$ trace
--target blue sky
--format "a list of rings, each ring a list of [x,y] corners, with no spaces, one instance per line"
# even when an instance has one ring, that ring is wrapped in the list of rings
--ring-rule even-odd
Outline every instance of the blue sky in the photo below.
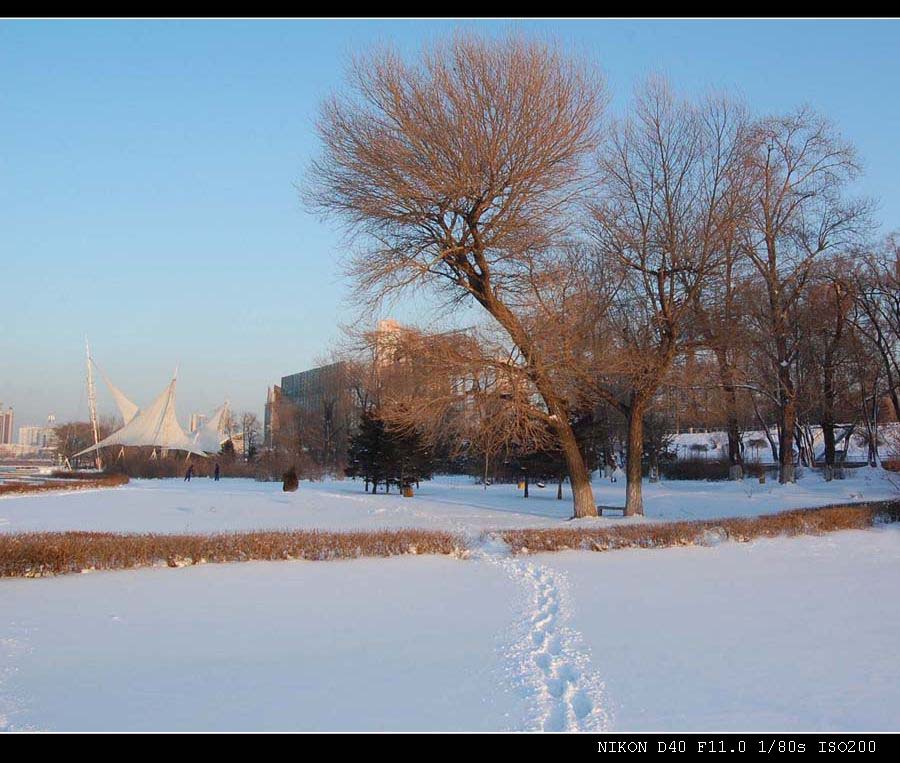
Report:
[[[0,25],[0,402],[16,406],[18,424],[37,423],[52,411],[61,420],[86,416],[82,344],[87,333],[99,363],[138,404],[149,402],[179,365],[180,417],[212,408],[227,396],[236,408],[261,412],[267,386],[286,374],[314,365],[338,334],[338,324],[352,320],[340,268],[341,242],[335,231],[301,209],[295,189],[317,147],[312,127],[319,101],[342,81],[347,56],[376,42],[391,40],[409,52],[459,25],[499,33],[511,27],[554,37],[570,48],[593,56],[605,72],[618,110],[636,82],[651,72],[664,72],[683,93],[726,87],[741,93],[758,113],[785,110],[805,101],[832,118],[857,146],[867,172],[858,190],[880,200],[878,216],[886,231],[900,227],[900,153],[896,144],[900,129],[900,22],[658,21],[495,22],[375,21],[168,22],[4,21]],[[100,408],[112,410],[107,396]]]

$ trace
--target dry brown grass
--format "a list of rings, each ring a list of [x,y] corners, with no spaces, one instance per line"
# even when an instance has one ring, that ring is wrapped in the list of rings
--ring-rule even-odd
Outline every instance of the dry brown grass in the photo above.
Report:
[[[262,560],[306,560],[315,561],[422,554],[452,555],[464,551],[464,540],[451,532],[407,529],[403,530],[330,532],[326,531],[270,531],[223,533],[204,535],[126,534],[91,532],[0,533],[0,577],[35,577],[76,572],[158,566],[180,567],[194,564]],[[570,528],[507,530],[483,534],[501,538],[515,554],[570,550],[604,551],[627,548],[657,548],[708,544],[716,540],[748,541],[758,537],[793,536],[872,527],[875,523],[900,521],[900,500],[786,511],[766,516],[684,522],[624,525],[601,528],[574,527]]]
[[[63,532],[0,534],[0,577],[35,577],[95,570],[106,570],[153,566],[181,567],[193,564],[261,560],[327,560],[393,556],[409,554],[451,554],[460,550],[461,540],[450,532],[418,530],[331,532],[305,531],[223,533],[206,535],[130,534],[84,532]]]
[[[46,481],[17,481],[0,483],[0,495],[13,494],[23,494],[58,491],[67,491],[119,486],[129,483],[129,478],[124,474],[106,474],[98,475],[75,472],[69,473],[57,472],[53,474],[53,478]]]
[[[868,528],[881,521],[900,521],[900,501],[882,501],[871,503],[829,506],[820,508],[791,510],[764,516],[650,524],[633,524],[604,528],[579,528],[507,530],[494,534],[510,546],[513,553],[533,553],[574,549],[601,551],[625,548],[654,548],[708,544],[714,539],[744,542],[761,537],[812,535],[842,530]]]

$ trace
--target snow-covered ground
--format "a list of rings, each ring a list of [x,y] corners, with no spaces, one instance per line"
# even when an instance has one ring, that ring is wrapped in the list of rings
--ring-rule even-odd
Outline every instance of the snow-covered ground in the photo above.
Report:
[[[892,604],[900,577],[900,527],[884,527],[867,531],[851,531],[816,537],[762,540],[747,544],[726,543],[714,548],[682,548],[605,554],[565,553],[548,558],[547,564],[570,579],[577,607],[572,623],[593,653],[593,665],[603,677],[615,728],[631,730],[900,730],[900,662],[896,647],[900,632],[900,609]]]
[[[900,664],[895,647],[900,631],[900,609],[889,605],[900,582],[900,527],[707,547],[510,557],[501,544],[476,540],[481,529],[560,525],[570,516],[571,502],[555,500],[555,486],[536,488],[526,501],[514,486],[480,487],[463,478],[440,477],[423,485],[414,499],[364,493],[359,482],[303,483],[298,493],[284,494],[279,485],[245,480],[138,480],[122,488],[0,498],[0,532],[78,529],[121,531],[200,532],[268,528],[444,528],[467,534],[474,546],[469,558],[411,557],[321,563],[299,562],[252,563],[86,574],[34,580],[0,579],[0,729],[260,729],[435,730],[900,729]],[[684,482],[644,484],[649,521],[759,514],[795,507],[896,496],[896,475],[860,468],[846,480],[826,483],[810,472],[796,485]],[[595,487],[599,504],[622,505],[625,483],[598,482]],[[583,521],[621,524],[621,517]]]
[[[900,579],[900,528],[894,526],[822,536],[692,548],[601,553],[579,552],[511,558],[487,543],[467,560],[427,557],[319,563],[309,562],[250,563],[103,573],[47,579],[0,581],[0,729],[247,729],[848,730],[900,730],[900,609],[892,605]]]
[[[226,530],[317,528],[321,529],[440,528],[463,532],[530,526],[538,527],[557,526],[571,516],[571,498],[566,487],[563,501],[556,501],[556,485],[538,488],[532,484],[528,500],[512,485],[494,485],[485,490],[464,477],[438,477],[422,484],[414,499],[405,499],[396,494],[366,494],[358,481],[303,482],[296,493],[283,493],[280,484],[231,479],[215,482],[209,479],[181,480],[135,480],[122,488],[0,497],[0,532],[71,529],[143,532],[147,531],[199,533]],[[681,520],[764,514],[785,509],[851,501],[876,500],[897,495],[898,476],[875,469],[848,470],[848,479],[826,483],[818,474],[807,471],[798,484],[782,486],[771,480],[764,486],[750,479],[740,482],[675,481],[643,484],[647,520]],[[625,478],[614,484],[597,478],[594,496],[600,505],[624,505]],[[603,518],[586,523],[622,523],[622,517]]]

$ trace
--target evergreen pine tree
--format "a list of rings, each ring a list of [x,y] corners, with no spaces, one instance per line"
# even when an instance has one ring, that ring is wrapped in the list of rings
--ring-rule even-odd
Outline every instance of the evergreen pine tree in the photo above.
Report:
[[[344,472],[351,477],[362,477],[367,484],[372,483],[374,493],[378,484],[383,483],[388,493],[392,484],[401,489],[406,485],[417,484],[422,480],[430,478],[434,469],[431,449],[424,445],[417,433],[391,431],[376,413],[367,411],[361,417],[359,427],[350,440],[348,451],[348,464]]]

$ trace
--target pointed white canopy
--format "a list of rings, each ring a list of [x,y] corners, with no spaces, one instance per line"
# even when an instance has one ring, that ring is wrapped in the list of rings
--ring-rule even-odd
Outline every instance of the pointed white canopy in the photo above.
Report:
[[[114,385],[99,366],[91,359],[110,391],[126,425],[132,420],[139,411],[139,407],[125,396],[125,394]]]
[[[226,402],[216,410],[205,424],[198,430],[194,434],[193,440],[195,447],[207,453],[218,453],[222,443],[226,438],[224,427],[228,410],[228,403]]]
[[[173,378],[167,387],[148,408],[138,411],[126,425],[95,445],[88,448],[74,455],[79,456],[103,447],[115,445],[128,446],[151,446],[194,453],[201,455],[206,455],[183,430],[176,419],[175,408],[175,399],[176,379]]]

